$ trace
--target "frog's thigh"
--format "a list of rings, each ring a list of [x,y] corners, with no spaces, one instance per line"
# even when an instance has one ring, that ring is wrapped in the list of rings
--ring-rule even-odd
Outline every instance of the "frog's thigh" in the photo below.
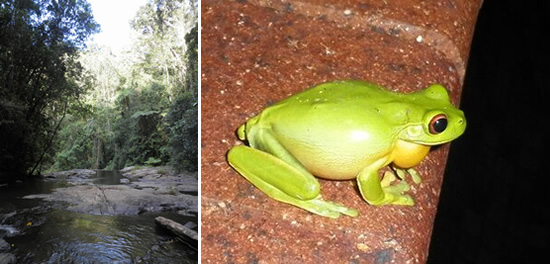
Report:
[[[285,148],[273,134],[270,129],[257,129],[254,134],[254,138],[250,140],[250,142],[252,147],[266,152],[271,154],[285,162],[287,164],[293,167],[301,173],[305,175],[311,176],[312,179],[316,181],[309,171]]]
[[[235,168],[240,174],[261,190],[273,198],[281,201],[288,202],[286,196],[301,200],[308,200],[316,198],[319,194],[320,190],[320,185],[313,175],[304,173],[280,159],[268,153],[252,148],[244,146],[235,146],[228,152],[228,160],[231,166]]]
[[[354,217],[358,214],[356,210],[348,208],[339,204],[322,200],[319,194],[320,188],[319,184],[315,178],[310,174],[303,174],[299,170],[280,159],[268,153],[259,150],[244,146],[236,146],[231,149],[228,154],[228,159],[231,166],[237,170],[240,174],[273,199],[299,207],[311,212],[327,217],[336,218],[341,214],[345,214]]]

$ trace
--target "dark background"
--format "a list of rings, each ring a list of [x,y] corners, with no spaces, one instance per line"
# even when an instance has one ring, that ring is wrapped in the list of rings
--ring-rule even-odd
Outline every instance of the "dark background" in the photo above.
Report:
[[[543,113],[550,104],[548,97],[548,56],[550,29],[549,25],[550,14],[545,7],[548,1],[503,1],[493,0],[484,2],[478,18],[465,81],[461,105],[468,122],[467,132],[452,145],[430,249],[429,264],[454,263],[543,263],[548,261],[546,257],[550,242],[549,200],[548,169],[543,172],[542,168],[548,153],[544,146],[547,115]]]

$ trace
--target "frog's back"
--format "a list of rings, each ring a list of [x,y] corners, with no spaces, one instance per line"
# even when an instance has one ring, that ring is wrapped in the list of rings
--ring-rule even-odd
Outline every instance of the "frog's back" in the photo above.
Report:
[[[368,124],[380,124],[380,122],[385,122],[386,116],[382,108],[389,103],[400,100],[399,95],[372,83],[361,81],[351,81],[338,81],[325,83],[315,86],[281,101],[265,109],[262,113],[263,119],[274,121],[279,125],[288,124],[296,129],[300,127],[306,128],[311,127],[330,129],[332,123],[334,129],[338,129],[338,124],[345,120],[351,125]]]
[[[266,109],[262,114],[273,117],[268,120],[277,120],[278,124],[286,123],[297,128],[301,125],[305,127],[311,127],[315,123],[326,124],[322,127],[330,127],[330,123],[335,124],[334,128],[337,129],[339,123],[345,120],[356,125],[357,123],[368,124],[379,124],[387,121],[387,115],[383,109],[392,102],[400,101],[399,95],[372,83],[361,81],[335,81],[321,84],[294,95]]]
[[[282,145],[299,160],[311,171],[318,176],[338,178],[352,178],[369,162],[387,153],[399,128],[390,124],[387,117],[380,108],[387,101],[395,100],[395,94],[379,86],[370,83],[357,81],[338,81],[319,85],[290,97],[264,110],[259,116],[261,127],[268,128]]]
[[[346,80],[342,81],[338,81],[325,83],[313,87],[279,102],[278,104],[291,104],[295,106],[301,104],[307,106],[314,104],[329,103],[337,103],[344,102],[348,105],[355,101],[361,100],[365,104],[372,104],[381,99],[392,99],[394,93],[385,89],[378,85],[369,82],[352,80]]]

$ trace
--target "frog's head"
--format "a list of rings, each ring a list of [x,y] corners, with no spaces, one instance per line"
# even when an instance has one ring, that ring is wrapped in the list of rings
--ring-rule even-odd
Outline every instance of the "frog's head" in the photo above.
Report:
[[[414,116],[408,116],[409,122],[403,128],[400,133],[399,138],[406,141],[427,145],[436,145],[445,143],[455,139],[464,133],[466,126],[466,120],[463,112],[452,105],[447,92],[443,86],[435,84],[423,90],[413,94],[414,110]]]

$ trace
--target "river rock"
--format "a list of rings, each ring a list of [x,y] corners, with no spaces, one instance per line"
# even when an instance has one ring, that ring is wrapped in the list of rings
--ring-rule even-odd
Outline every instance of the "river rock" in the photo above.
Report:
[[[49,174],[44,174],[43,177],[48,178],[60,178],[80,175],[81,176],[88,177],[94,175],[95,175],[96,171],[95,170],[85,169],[73,169],[73,170],[57,172],[47,173]]]
[[[8,251],[10,249],[10,245],[5,240],[0,238],[0,252]]]
[[[42,199],[53,202],[55,206],[75,212],[102,215],[134,215],[146,212],[158,212],[167,211],[184,212],[188,215],[198,215],[198,181],[196,173],[176,173],[169,167],[129,167],[121,170],[123,178],[120,182],[124,185],[102,185],[92,183],[96,172],[91,170],[76,170],[55,173],[56,178],[63,177],[75,186],[60,188],[49,194],[37,194],[25,196],[26,199]]]
[[[16,256],[14,254],[8,253],[0,253],[0,264],[13,264],[17,262]]]
[[[29,199],[41,198],[47,201],[68,203],[70,205],[66,209],[74,212],[98,215],[135,215],[145,212],[152,212],[175,211],[185,209],[198,212],[198,201],[197,196],[168,193],[151,189],[136,189],[126,185],[83,185],[64,188],[59,188],[50,194],[41,194],[25,196],[24,198]]]
[[[122,178],[121,180],[120,178],[120,183],[123,184],[129,184],[130,182],[130,180],[126,178]]]
[[[16,235],[20,232],[16,228],[10,225],[6,225],[0,224],[0,237],[11,237]]]
[[[91,178],[96,175],[96,170],[84,169],[73,169],[75,170],[57,172],[49,173],[42,176],[48,180],[66,180],[70,184],[75,185],[88,184],[95,180]]]

